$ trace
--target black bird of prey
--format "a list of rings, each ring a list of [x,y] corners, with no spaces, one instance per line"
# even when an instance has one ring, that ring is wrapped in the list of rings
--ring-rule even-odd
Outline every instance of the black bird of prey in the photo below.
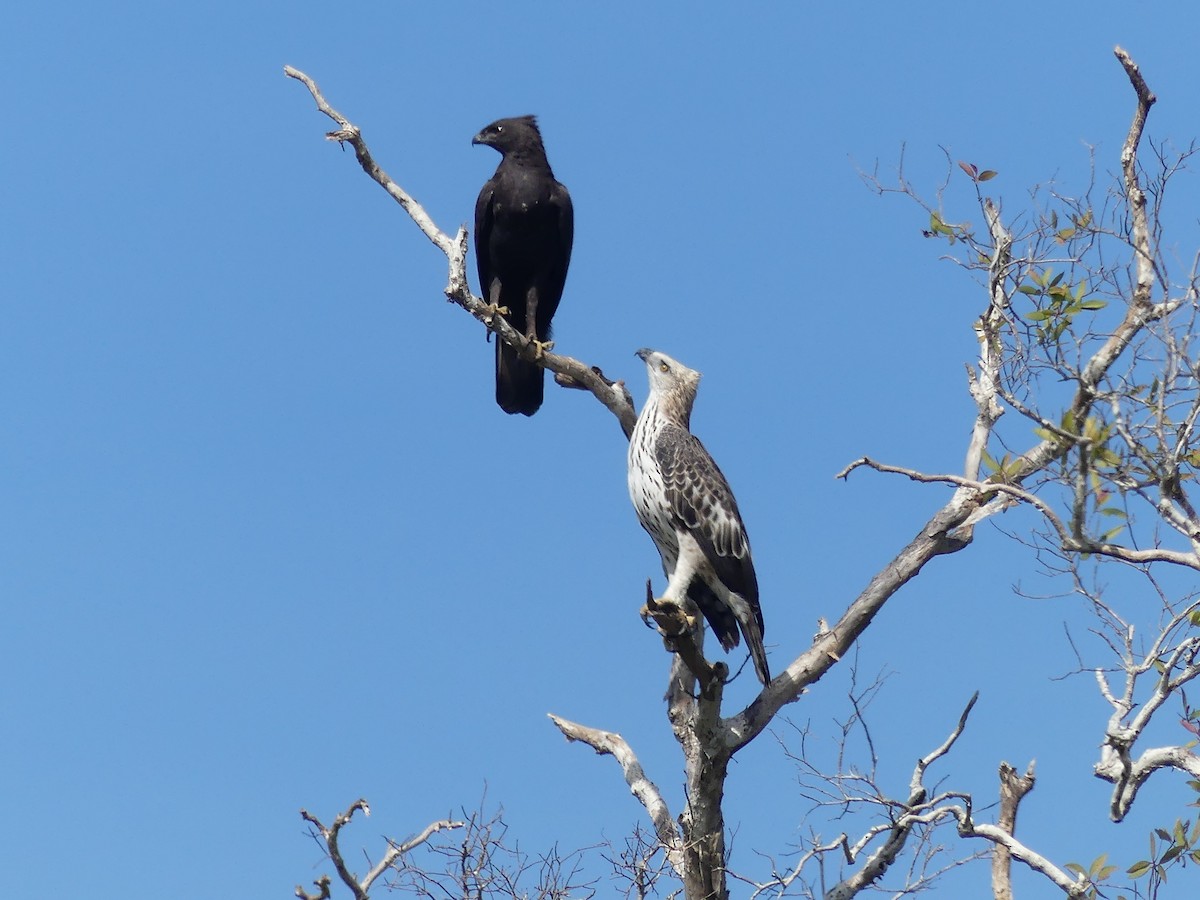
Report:
[[[554,178],[534,116],[500,119],[484,128],[471,142],[495,147],[503,157],[493,177],[482,187],[475,208],[475,246],[482,297],[491,305],[508,308],[505,317],[512,327],[537,344],[537,353],[549,347],[551,321],[561,299],[573,244],[573,207],[567,189]],[[496,401],[506,413],[532,416],[543,402],[543,369],[535,363],[520,358],[516,350],[496,339]]]
[[[693,601],[705,617],[726,652],[739,644],[739,629],[744,636],[759,679],[764,685],[771,680],[762,639],[764,627],[758,592],[758,586],[747,533],[729,484],[709,453],[688,428],[701,374],[658,351],[643,349],[636,353],[647,365],[651,390],[631,437],[628,458],[628,488],[641,525],[651,535],[659,551],[669,584],[663,597],[683,606],[685,596]]]

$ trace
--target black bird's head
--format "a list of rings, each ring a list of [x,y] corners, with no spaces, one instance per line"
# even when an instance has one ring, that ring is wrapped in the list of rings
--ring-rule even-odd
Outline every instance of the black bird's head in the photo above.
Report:
[[[535,116],[529,115],[519,117],[500,119],[490,124],[480,131],[472,140],[472,144],[481,144],[493,147],[504,155],[514,152],[536,152],[544,156],[544,148]]]

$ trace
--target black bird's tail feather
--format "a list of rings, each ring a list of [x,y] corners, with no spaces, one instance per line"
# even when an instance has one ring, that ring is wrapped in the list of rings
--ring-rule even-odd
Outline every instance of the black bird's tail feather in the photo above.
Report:
[[[534,363],[521,359],[517,351],[496,338],[496,402],[506,413],[532,416],[541,407],[544,397],[544,370]]]

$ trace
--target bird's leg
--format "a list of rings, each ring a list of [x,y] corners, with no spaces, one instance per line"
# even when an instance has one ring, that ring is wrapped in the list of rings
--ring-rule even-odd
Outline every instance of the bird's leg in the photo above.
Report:
[[[646,586],[646,601],[639,612],[644,624],[648,627],[655,627],[666,640],[691,631],[695,627],[698,621],[692,610],[688,608],[691,604],[686,601],[682,603],[669,596],[654,598],[651,582],[648,578]]]
[[[489,296],[485,312],[486,317],[485,322],[490,326],[492,317],[498,314],[502,316],[506,316],[510,313],[509,308],[499,305],[499,300],[501,292],[501,284],[499,278],[493,278],[489,290]]]
[[[647,600],[641,611],[643,621],[649,624],[648,619],[654,619],[664,637],[694,628],[698,620],[698,612],[695,606],[686,595],[686,588],[680,589],[681,580],[676,578],[673,574],[663,595],[659,598],[654,598],[650,580],[647,581]]]
[[[537,286],[533,286],[528,289],[526,296],[526,331],[525,336],[529,341],[533,360],[539,360],[545,353],[552,349],[554,345],[553,341],[538,341],[536,324],[537,320],[538,294]]]
[[[663,639],[666,649],[680,657],[689,671],[697,678],[705,696],[710,696],[713,688],[723,680],[728,670],[723,664],[710,664],[704,657],[701,647],[703,638],[698,619],[693,610],[693,604],[685,597],[682,603],[669,595],[659,599],[654,599],[650,579],[646,585],[646,602],[639,611],[644,623],[649,627],[651,619]]]

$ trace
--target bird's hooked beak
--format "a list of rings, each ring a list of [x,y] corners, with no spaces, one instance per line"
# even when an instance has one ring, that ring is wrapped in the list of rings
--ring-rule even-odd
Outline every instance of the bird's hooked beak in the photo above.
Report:
[[[647,362],[647,357],[654,352],[652,349],[646,348],[641,348],[635,352],[635,356],[636,356],[644,362]]]
[[[483,131],[481,131],[474,136],[471,141],[471,145],[490,145],[491,141],[487,137]]]

